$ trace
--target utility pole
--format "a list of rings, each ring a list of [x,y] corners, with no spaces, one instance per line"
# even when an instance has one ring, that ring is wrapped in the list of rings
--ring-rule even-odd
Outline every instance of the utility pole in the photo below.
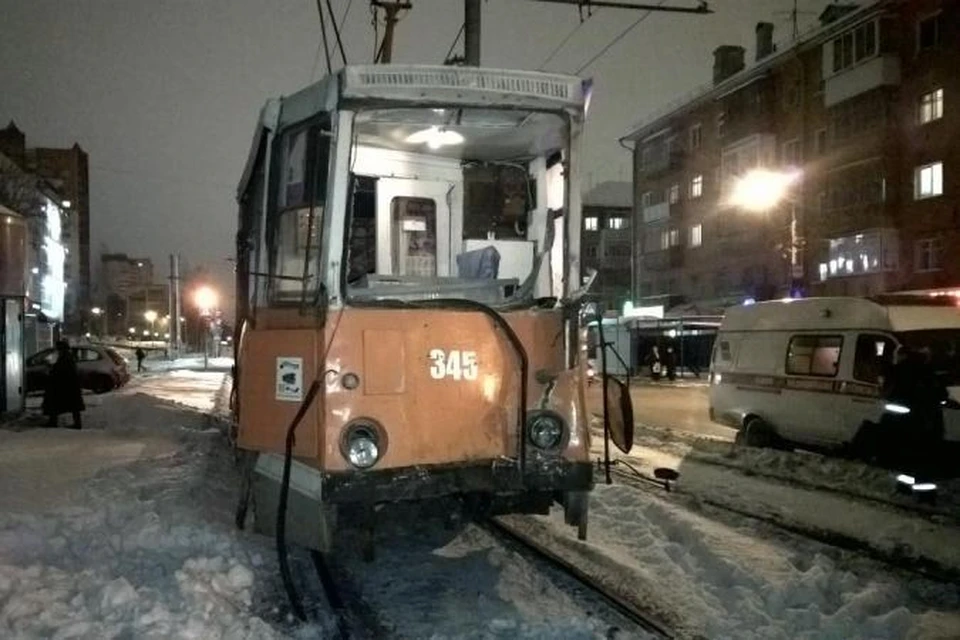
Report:
[[[464,41],[465,65],[479,67],[481,58],[481,9],[480,0],[464,0]]]
[[[374,62],[378,63],[388,64],[392,61],[393,39],[395,28],[398,21],[398,15],[401,10],[408,10],[412,8],[411,2],[386,2],[382,0],[371,0],[371,5],[376,8],[383,8],[385,15],[385,30],[382,42]]]
[[[181,312],[179,264],[179,254],[170,254],[170,279],[169,296],[170,302],[168,306],[168,311],[170,315],[170,320],[168,324],[169,336],[169,348],[170,356],[173,360],[179,357],[181,345],[181,337],[180,318]]]

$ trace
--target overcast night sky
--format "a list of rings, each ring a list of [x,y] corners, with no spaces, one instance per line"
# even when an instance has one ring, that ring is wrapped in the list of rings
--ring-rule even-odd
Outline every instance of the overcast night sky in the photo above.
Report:
[[[320,32],[315,0],[0,0],[0,127],[12,119],[26,133],[28,146],[69,146],[77,141],[90,155],[93,272],[97,274],[100,248],[154,258],[158,277],[166,276],[167,254],[178,250],[191,265],[206,264],[218,274],[220,286],[232,288],[232,267],[225,259],[233,254],[236,222],[234,194],[260,107],[268,97],[292,93],[326,71],[322,55],[317,57]],[[742,44],[752,61],[755,22],[763,20],[776,23],[775,41],[789,37],[791,0],[711,0],[712,15],[654,13],[580,74],[596,81],[587,132],[586,178],[594,180],[629,179],[629,155],[616,143],[633,121],[710,80],[713,48],[722,44]],[[490,0],[483,3],[482,60],[484,66],[537,69],[579,21],[577,8],[522,0]],[[441,63],[463,19],[461,0],[413,0],[414,8],[397,27],[395,62]],[[579,29],[545,69],[573,73],[642,14],[633,10],[601,9]],[[374,37],[367,0],[333,0],[338,17],[349,7],[343,34],[349,62],[370,62]],[[799,0],[801,29],[813,22],[828,0]],[[696,0],[667,0],[667,4],[693,6]]]

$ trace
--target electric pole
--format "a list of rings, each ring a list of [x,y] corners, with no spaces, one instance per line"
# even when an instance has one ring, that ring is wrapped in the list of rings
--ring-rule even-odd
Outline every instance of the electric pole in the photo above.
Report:
[[[465,65],[479,67],[481,56],[481,9],[480,0],[464,0],[464,41]]]
[[[408,10],[412,8],[412,3],[399,1],[393,2],[386,2],[382,0],[371,0],[371,4],[375,9],[379,8],[384,10],[385,16],[385,30],[382,42],[376,56],[374,62],[377,63],[389,64],[392,60],[393,38],[396,25],[398,21],[398,15],[401,10]]]

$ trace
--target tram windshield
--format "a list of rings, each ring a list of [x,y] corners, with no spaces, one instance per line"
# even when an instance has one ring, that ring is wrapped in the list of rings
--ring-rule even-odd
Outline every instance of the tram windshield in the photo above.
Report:
[[[467,298],[493,305],[533,298],[541,288],[550,289],[550,255],[562,243],[562,218],[554,219],[547,211],[562,208],[565,178],[562,168],[569,138],[567,118],[562,114],[529,110],[455,107],[366,109],[356,112],[350,172],[351,196],[348,205],[346,282],[348,299],[357,302],[443,298]]]

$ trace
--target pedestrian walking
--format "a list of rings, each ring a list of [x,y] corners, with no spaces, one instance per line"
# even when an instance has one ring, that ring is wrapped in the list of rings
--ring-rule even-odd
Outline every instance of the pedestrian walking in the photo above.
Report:
[[[660,379],[662,371],[662,365],[658,347],[654,345],[648,358],[647,361],[650,368],[651,376],[652,380],[657,381]]]
[[[664,365],[668,379],[673,382],[676,378],[676,367],[677,363],[676,355],[672,346],[667,346],[664,361]]]
[[[80,430],[82,426],[80,413],[85,410],[78,368],[67,340],[59,340],[56,345],[57,353],[57,359],[51,368],[47,381],[42,406],[43,413],[49,417],[48,427],[57,427],[60,413],[72,413],[73,423],[72,428]]]
[[[137,361],[137,371],[142,373],[143,369],[143,361],[146,356],[146,354],[142,347],[138,347],[135,353]]]

